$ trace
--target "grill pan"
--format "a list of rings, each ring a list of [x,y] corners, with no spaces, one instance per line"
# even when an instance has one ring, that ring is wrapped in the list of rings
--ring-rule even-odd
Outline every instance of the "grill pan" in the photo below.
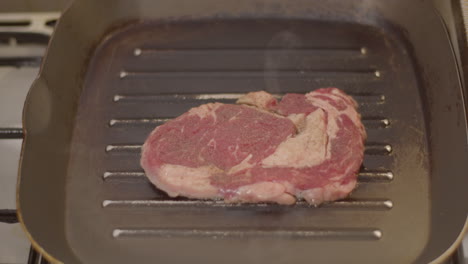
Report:
[[[19,217],[35,247],[50,260],[72,263],[208,263],[426,263],[445,259],[460,242],[467,218],[468,155],[466,142],[467,136],[462,79],[447,31],[431,2],[399,0],[387,1],[305,1],[255,0],[221,1],[81,0],[73,3],[58,22],[40,73],[27,98],[24,111],[24,139],[18,187],[18,207]],[[302,93],[328,86],[339,87],[354,97],[358,102],[368,134],[363,167],[359,175],[359,185],[349,198],[315,208],[301,202],[293,206],[266,204],[226,204],[219,202],[169,197],[149,184],[138,164],[141,144],[153,128],[197,105],[209,102],[233,103],[241,93],[262,89],[280,96],[292,92]]]

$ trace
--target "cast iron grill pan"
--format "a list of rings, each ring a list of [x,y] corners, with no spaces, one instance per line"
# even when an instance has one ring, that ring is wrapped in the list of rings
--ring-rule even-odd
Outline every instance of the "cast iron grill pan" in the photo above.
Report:
[[[220,6],[207,0],[205,6],[182,1],[176,11],[174,3],[143,1],[120,1],[116,3],[82,0],[76,2],[58,24],[42,72],[26,103],[25,118],[26,135],[21,170],[20,195],[20,215],[37,246],[67,263],[189,263],[395,263],[428,262],[444,252],[460,231],[467,207],[455,202],[462,197],[461,171],[466,167],[466,135],[463,102],[449,43],[430,5],[416,1],[347,2],[330,0],[314,4],[305,1],[291,6],[281,1],[241,1]],[[368,135],[358,186],[347,199],[314,207],[301,201],[292,206],[269,204],[226,204],[220,201],[171,198],[148,182],[139,164],[141,145],[154,128],[196,106],[210,102],[234,103],[239,96],[250,91],[264,90],[280,98],[287,93],[306,93],[319,87],[339,87],[357,100]],[[430,34],[422,33],[412,19],[423,21],[435,31]],[[83,10],[88,10],[91,19],[83,20]],[[50,212],[50,217],[38,218],[44,211]],[[37,187],[46,190],[37,196]],[[79,17],[83,24],[72,23]],[[411,16],[403,10],[411,9]]]
[[[78,151],[84,145],[92,157],[88,171],[72,169],[71,183],[86,186],[90,199],[82,196],[82,190],[70,188],[70,208],[84,207],[93,208],[106,225],[102,226],[89,219],[89,229],[101,233],[107,244],[135,248],[135,254],[149,254],[143,248],[158,248],[158,243],[185,243],[190,240],[202,243],[231,244],[257,243],[272,247],[283,241],[293,244],[323,247],[332,241],[353,247],[358,245],[373,248],[393,239],[392,230],[398,214],[416,207],[421,208],[415,217],[419,224],[412,227],[413,239],[421,239],[427,229],[427,184],[423,183],[418,187],[421,191],[405,202],[395,194],[414,184],[411,173],[424,173],[424,168],[404,168],[417,159],[415,151],[426,151],[423,120],[415,76],[409,60],[403,55],[405,50],[383,33],[375,29],[357,25],[324,23],[305,21],[252,20],[248,21],[214,21],[166,24],[146,23],[131,26],[111,36],[98,50],[93,57],[79,107],[72,151],[72,161],[83,160]],[[171,198],[148,182],[139,164],[141,145],[153,128],[199,105],[210,102],[234,103],[239,96],[249,91],[264,90],[274,94],[279,98],[286,93],[305,93],[321,87],[337,86],[356,98],[369,136],[366,145],[364,165],[359,175],[359,186],[349,199],[331,203],[315,208],[302,201],[291,207],[271,204],[229,204],[219,201]],[[404,123],[410,124],[415,132],[411,133],[403,128]],[[69,211],[72,225],[87,223],[75,223],[74,212]],[[390,63],[402,64],[402,68],[395,70]],[[285,248],[283,257],[293,253]],[[398,157],[405,151],[404,160]],[[405,105],[404,100],[415,101]],[[394,62],[387,60],[393,56]]]

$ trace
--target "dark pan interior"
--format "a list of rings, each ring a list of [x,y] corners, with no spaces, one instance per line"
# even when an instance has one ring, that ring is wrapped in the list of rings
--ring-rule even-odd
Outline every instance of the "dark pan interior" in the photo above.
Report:
[[[189,16],[159,20],[119,3],[107,26],[96,24],[109,32],[101,41],[90,33],[82,33],[82,53],[88,52],[89,61],[70,54],[70,68],[79,85],[75,88],[65,74],[59,77],[58,58],[69,53],[59,50],[60,30],[69,30],[67,22],[60,22],[41,75],[30,95],[25,112],[27,137],[24,147],[20,187],[22,220],[37,243],[51,254],[72,262],[95,263],[148,263],[211,262],[234,263],[309,263],[394,263],[427,262],[442,254],[460,232],[466,218],[466,206],[453,203],[462,196],[457,183],[463,182],[461,174],[467,166],[461,162],[466,155],[465,116],[455,62],[447,38],[430,6],[410,2],[409,9],[419,13],[419,17],[437,25],[441,58],[437,63],[420,54],[431,54],[431,43],[424,47],[414,39],[419,33],[407,26],[409,17],[388,17],[384,10],[403,8],[398,1],[387,5],[375,0],[375,6],[342,5],[335,11],[336,1],[326,1],[308,17],[304,15],[266,15],[262,13],[237,17],[223,13],[195,19]],[[169,197],[148,183],[139,165],[140,147],[152,129],[198,105],[210,102],[234,103],[238,96],[249,91],[264,90],[281,96],[286,93],[304,93],[322,87],[339,87],[357,99],[368,135],[363,166],[359,175],[359,185],[349,198],[315,208],[301,202],[294,206],[267,204],[244,205]],[[41,199],[25,191],[45,183],[31,178],[32,173],[49,171],[47,193]],[[84,10],[105,8],[90,1],[78,1],[69,12],[70,22]],[[45,205],[58,216],[47,223],[32,221]],[[60,231],[54,241],[40,227]],[[52,113],[48,121],[36,114],[37,109]],[[132,19],[139,16],[118,17],[126,13],[142,13],[139,22]],[[136,2],[135,7],[153,6],[146,1]],[[32,154],[44,158],[39,166],[32,158]],[[329,12],[340,19],[322,19]],[[47,145],[51,137],[62,144]],[[271,10],[290,10],[278,4]],[[39,102],[49,103],[51,107],[38,106]],[[266,5],[275,1],[257,1]],[[442,82],[447,86],[433,87]]]
[[[414,67],[403,45],[378,29],[355,24],[263,19],[259,20],[215,20],[168,23],[142,23],[126,27],[110,37],[93,56],[80,102],[73,136],[67,195],[68,235],[78,256],[90,256],[95,249],[95,245],[78,242],[90,240],[89,234],[102,234],[93,240],[102,246],[102,261],[112,261],[119,246],[127,249],[118,257],[126,262],[133,258],[152,261],[152,257],[183,262],[196,257],[210,256],[215,262],[230,256],[225,262],[237,262],[246,257],[254,262],[274,260],[303,262],[310,259],[339,261],[343,256],[332,254],[337,248],[329,248],[332,243],[343,244],[343,250],[358,260],[370,257],[363,253],[372,250],[375,257],[382,255],[392,246],[396,263],[413,260],[424,246],[429,230],[428,151],[421,99]],[[175,117],[200,104],[217,101],[234,104],[236,95],[261,89],[279,95],[290,92],[302,93],[327,86],[336,86],[351,94],[358,102],[369,134],[366,146],[366,155],[358,188],[349,199],[317,208],[311,207],[302,202],[293,207],[268,204],[258,205],[227,205],[221,202],[173,199],[154,189],[146,180],[139,165],[140,147],[151,130],[165,120]],[[411,231],[408,243],[397,244]],[[399,224],[400,219],[410,214],[414,217]],[[177,254],[182,244],[185,254]],[[96,216],[83,218],[88,213]],[[401,66],[397,71],[392,64]]]

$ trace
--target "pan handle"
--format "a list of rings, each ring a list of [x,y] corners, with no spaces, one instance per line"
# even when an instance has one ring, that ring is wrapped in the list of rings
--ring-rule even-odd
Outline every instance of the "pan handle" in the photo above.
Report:
[[[24,106],[23,111],[23,131],[25,139],[28,134],[34,134],[43,132],[50,125],[51,121],[52,107],[51,103],[52,103],[50,90],[44,78],[39,76],[33,83],[27,95]]]

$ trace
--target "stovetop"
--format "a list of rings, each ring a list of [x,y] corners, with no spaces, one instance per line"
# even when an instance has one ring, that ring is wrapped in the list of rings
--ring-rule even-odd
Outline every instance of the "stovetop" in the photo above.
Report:
[[[24,100],[32,82],[38,73],[41,60],[44,53],[55,23],[60,13],[30,13],[0,14],[0,263],[49,263],[42,256],[33,250],[16,217],[16,184],[20,152],[22,140],[22,111]],[[464,240],[464,244],[455,257],[448,263],[468,263],[468,258],[463,259],[463,255],[468,256],[468,235]],[[466,14],[468,17],[468,1],[465,1]]]
[[[28,13],[20,14],[0,14],[0,263],[47,263],[42,257],[31,249],[31,245],[16,219],[16,184],[20,152],[22,140],[22,113],[23,103],[30,86],[38,73],[42,57],[45,52],[48,41],[53,29],[53,25],[60,13]]]

